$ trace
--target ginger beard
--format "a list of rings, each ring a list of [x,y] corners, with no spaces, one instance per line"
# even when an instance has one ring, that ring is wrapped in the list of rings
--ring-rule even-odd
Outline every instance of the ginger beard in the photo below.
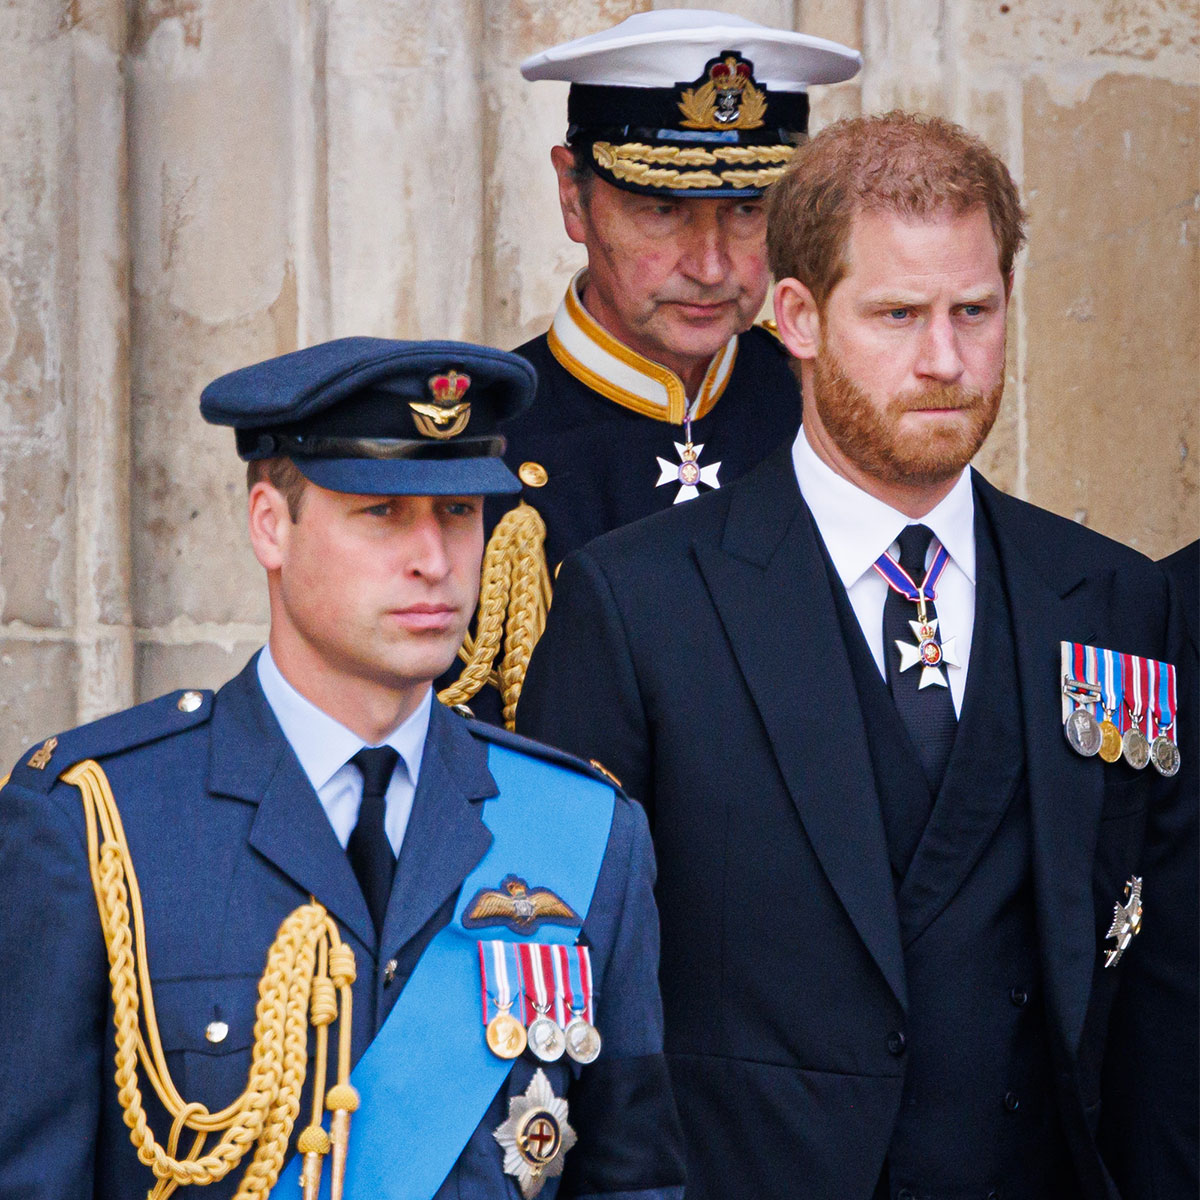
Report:
[[[995,422],[1004,388],[1003,374],[986,394],[957,385],[934,385],[919,393],[898,395],[879,402],[853,381],[833,352],[823,346],[814,361],[813,400],[822,424],[843,455],[870,477],[889,484],[936,485],[956,477],[980,448]],[[903,417],[908,412],[955,409],[955,415],[935,424],[932,418],[919,429],[903,429]]]

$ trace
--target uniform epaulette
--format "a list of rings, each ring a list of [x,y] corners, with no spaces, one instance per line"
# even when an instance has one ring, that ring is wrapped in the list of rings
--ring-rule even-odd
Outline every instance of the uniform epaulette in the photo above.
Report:
[[[100,759],[177,733],[207,721],[212,711],[212,691],[180,690],[107,716],[52,737],[21,756],[10,777],[11,781],[34,791],[49,792],[62,772],[76,763],[89,759]]]
[[[467,727],[474,736],[567,768],[604,784],[608,787],[621,789],[620,781],[598,762],[585,760],[546,744],[509,731],[474,718],[467,718]]]

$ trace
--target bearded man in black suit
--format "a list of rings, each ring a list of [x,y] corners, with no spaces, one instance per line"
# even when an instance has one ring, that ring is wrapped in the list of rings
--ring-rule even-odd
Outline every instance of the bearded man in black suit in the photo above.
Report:
[[[994,423],[1003,390],[1006,319],[1025,216],[1009,171],[979,139],[942,120],[898,113],[837,123],[802,147],[771,195],[768,233],[779,335],[800,365],[804,422],[795,440],[732,487],[601,538],[563,563],[547,631],[534,655],[518,713],[518,728],[606,764],[647,808],[657,849],[667,1053],[688,1143],[689,1200],[746,1196],[839,1200],[1154,1199],[1196,1194],[1197,995],[1196,794],[1169,772],[1196,754],[1194,698],[1181,692],[1176,716],[1166,667],[1182,654],[1182,622],[1161,569],[1130,549],[997,491],[967,466]],[[1160,772],[1141,758],[1138,739],[1162,738]]]

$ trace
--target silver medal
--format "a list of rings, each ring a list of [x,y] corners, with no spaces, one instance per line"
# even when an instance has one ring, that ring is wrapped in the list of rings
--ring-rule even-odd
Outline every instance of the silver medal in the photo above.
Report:
[[[1168,738],[1160,734],[1153,741],[1150,748],[1150,759],[1152,764],[1159,773],[1167,777],[1173,777],[1180,769],[1180,756],[1177,746]]]
[[[528,1047],[537,1058],[544,1062],[553,1062],[562,1057],[567,1045],[566,1037],[562,1028],[552,1019],[540,1013],[528,1027]]]
[[[595,1061],[600,1054],[601,1046],[601,1038],[598,1030],[581,1016],[574,1016],[567,1026],[565,1032],[566,1053],[575,1062],[586,1065]]]
[[[1103,736],[1098,722],[1088,709],[1079,706],[1070,714],[1064,725],[1065,736],[1071,747],[1083,756],[1092,757],[1099,753],[1103,740]]]
[[[1135,726],[1125,732],[1122,738],[1122,749],[1123,755],[1128,763],[1137,770],[1142,770],[1147,766],[1150,760],[1150,746],[1146,738],[1139,728]]]

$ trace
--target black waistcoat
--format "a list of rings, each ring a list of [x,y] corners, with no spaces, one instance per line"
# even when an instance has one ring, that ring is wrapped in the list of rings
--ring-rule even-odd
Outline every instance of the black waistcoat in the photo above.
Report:
[[[887,821],[910,1004],[904,1036],[905,1085],[880,1194],[901,1200],[1067,1200],[1073,1192],[1051,1087],[1050,1058],[1032,895],[1030,814],[1011,614],[987,522],[978,508],[976,614],[968,678],[956,740],[940,791],[924,829],[903,814],[928,812],[928,786],[913,747],[836,574],[830,578],[868,734],[868,745],[882,806],[893,806]]]

